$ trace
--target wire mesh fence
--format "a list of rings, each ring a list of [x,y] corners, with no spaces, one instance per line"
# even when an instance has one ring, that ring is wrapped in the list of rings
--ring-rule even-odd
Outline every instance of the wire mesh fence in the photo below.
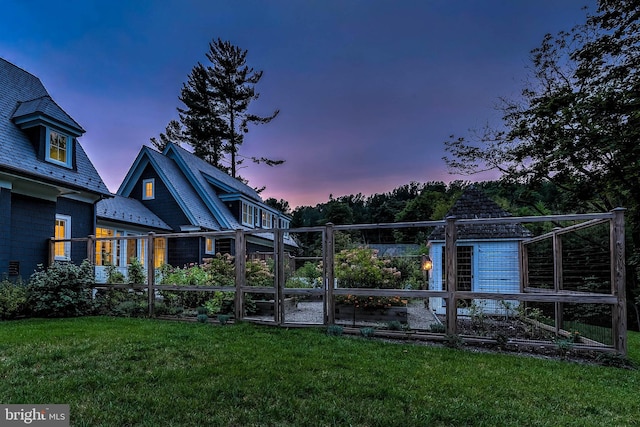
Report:
[[[626,352],[626,322],[624,284],[624,236],[622,210],[608,213],[570,216],[468,219],[388,224],[324,226],[285,230],[280,229],[135,236],[90,237],[83,245],[97,269],[102,269],[94,294],[106,313],[121,315],[149,315],[206,321],[246,320],[277,325],[323,326],[336,325],[352,328],[368,328],[400,337],[448,340],[458,339],[507,347],[547,345]],[[107,247],[121,252],[120,260],[133,253],[138,255],[119,265],[100,265]]]

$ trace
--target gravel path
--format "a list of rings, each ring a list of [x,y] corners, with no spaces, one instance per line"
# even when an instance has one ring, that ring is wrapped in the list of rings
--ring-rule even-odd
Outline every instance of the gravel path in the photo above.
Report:
[[[323,324],[323,311],[322,302],[316,301],[300,301],[295,308],[285,311],[285,319],[287,323],[314,324]],[[428,330],[433,323],[439,323],[439,321],[433,313],[429,309],[424,307],[424,301],[411,301],[407,307],[407,316],[408,326],[414,330]],[[273,317],[265,316],[251,316],[246,319],[265,320],[273,320]],[[379,324],[368,322],[364,322],[360,321],[355,324],[361,326],[376,326]],[[336,323],[347,324],[351,324],[351,321],[340,321]]]

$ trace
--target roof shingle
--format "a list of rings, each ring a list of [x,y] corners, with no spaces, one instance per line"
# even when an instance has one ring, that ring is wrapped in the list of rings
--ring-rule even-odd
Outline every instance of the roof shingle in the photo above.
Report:
[[[484,192],[474,186],[465,190],[452,207],[445,217],[453,216],[458,219],[500,218],[513,216],[504,210],[496,203],[486,196]],[[531,232],[520,224],[515,223],[513,224],[462,224],[457,227],[457,235],[458,239],[480,240],[489,239],[503,239],[510,238],[521,239],[531,237]],[[428,240],[444,240],[445,236],[445,231],[443,226],[437,226],[429,236]]]

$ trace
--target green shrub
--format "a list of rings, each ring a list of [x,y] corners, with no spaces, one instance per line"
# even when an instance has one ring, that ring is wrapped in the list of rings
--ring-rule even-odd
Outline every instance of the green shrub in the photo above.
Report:
[[[127,268],[127,283],[132,284],[146,284],[146,276],[145,272],[144,267],[137,257],[132,257],[129,264]]]
[[[265,260],[256,259],[246,261],[246,278],[247,286],[260,287],[274,287],[274,276],[272,268]]]
[[[308,261],[296,271],[294,276],[286,280],[285,287],[290,288],[317,288],[321,287],[322,270],[320,266],[314,263]]]
[[[197,321],[200,323],[207,323],[209,318],[207,314],[198,314],[197,317]]]
[[[342,335],[344,330],[343,326],[337,325],[329,325],[327,328],[327,334],[331,336],[340,336]]]
[[[360,328],[360,333],[363,337],[368,338],[370,338],[374,336],[375,334],[375,328],[369,327],[362,327],[364,328]]]
[[[443,324],[439,323],[432,323],[430,326],[430,331],[434,333],[444,333],[446,330],[445,326]]]
[[[41,264],[38,270],[32,275],[28,286],[29,298],[29,305],[33,315],[41,317],[69,317],[86,315],[91,313],[92,309],[91,289],[94,281],[93,265],[86,260],[79,267],[70,262],[55,262],[45,270]]]
[[[0,284],[0,320],[12,319],[24,313],[27,300],[27,290],[24,284],[20,280],[14,283],[8,280],[3,280]]]
[[[131,300],[127,300],[117,305],[113,310],[113,315],[121,317],[146,317],[148,314],[148,306],[146,302],[142,301]]]
[[[221,314],[217,316],[218,322],[222,325],[226,325],[229,320],[231,316],[226,314]]]
[[[387,329],[397,331],[403,330],[404,329],[402,323],[396,320],[391,321],[387,322]]]

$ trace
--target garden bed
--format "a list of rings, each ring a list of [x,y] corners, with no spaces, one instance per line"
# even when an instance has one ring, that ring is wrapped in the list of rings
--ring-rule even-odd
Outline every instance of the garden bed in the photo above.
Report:
[[[380,308],[358,307],[351,305],[337,304],[335,310],[335,319],[343,321],[385,322],[397,321],[406,325],[407,322],[407,306],[397,307]]]

